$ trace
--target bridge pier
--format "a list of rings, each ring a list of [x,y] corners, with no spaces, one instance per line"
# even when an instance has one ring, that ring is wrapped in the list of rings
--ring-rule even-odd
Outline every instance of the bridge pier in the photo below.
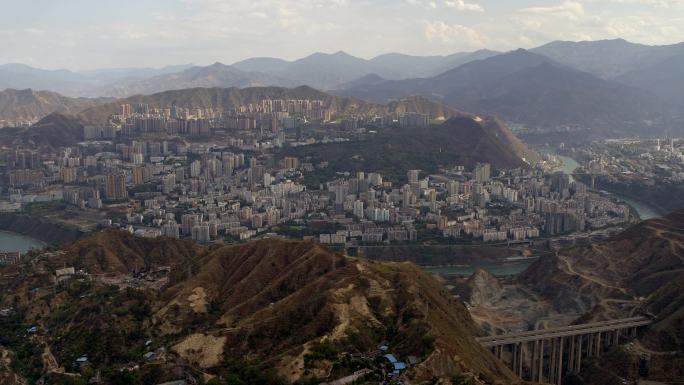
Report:
[[[601,352],[601,332],[597,332],[596,334],[594,348],[594,355],[598,357],[600,356]]]
[[[556,370],[557,376],[557,385],[561,385],[563,374],[563,355],[564,343],[564,339],[563,337],[559,337],[559,351],[557,361],[557,372]]]
[[[575,351],[575,347],[576,337],[574,336],[570,338],[570,349],[568,353],[568,371],[574,371],[574,367],[575,357],[576,356]]]
[[[578,342],[578,346],[576,359],[575,363],[574,370],[575,373],[579,373],[581,369],[582,348],[582,344],[583,336],[579,335],[581,336],[577,336]]]
[[[538,359],[538,371],[537,382],[542,382],[544,365],[544,340],[539,340],[540,350],[539,348]]]
[[[551,351],[549,359],[549,369],[548,382],[551,383],[555,383],[555,370],[556,368],[554,364],[556,362],[557,356],[557,341],[554,337],[551,341]]]
[[[522,379],[523,373],[523,364],[525,360],[525,352],[526,344],[524,343],[520,343],[519,346],[519,356],[518,363],[519,367],[518,370],[518,374]]]

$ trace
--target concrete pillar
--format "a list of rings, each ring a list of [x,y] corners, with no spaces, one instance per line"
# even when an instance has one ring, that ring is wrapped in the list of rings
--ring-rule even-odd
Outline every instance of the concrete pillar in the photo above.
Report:
[[[620,329],[618,329],[614,331],[614,346],[618,346],[619,345]]]
[[[525,355],[525,348],[526,344],[524,343],[519,343],[519,351],[518,370],[518,374],[521,379],[523,376],[523,366]]]
[[[512,357],[511,368],[513,372],[517,374],[516,370],[517,368],[518,348],[518,347],[517,343],[516,343],[512,345]]]
[[[542,382],[544,363],[544,340],[539,340],[540,343],[538,355],[538,368],[537,366],[538,371],[537,382]]]
[[[551,344],[552,342],[552,350],[551,355],[549,359],[549,375],[548,382],[552,384],[555,384],[557,365],[556,367],[557,357],[557,339],[553,338]]]
[[[587,357],[591,357],[593,356],[594,342],[594,334],[592,333],[593,334],[588,334],[587,349]]]
[[[575,358],[575,346],[576,336],[571,336],[570,339],[570,349],[568,353],[568,367],[569,371],[573,371]]]
[[[596,336],[595,347],[595,356],[600,356],[601,352],[601,342],[602,336],[601,332],[597,332]]]
[[[582,349],[582,335],[578,335],[578,341],[577,354],[575,364],[575,372],[578,373],[581,371],[581,367]]]
[[[557,379],[556,383],[557,385],[561,385],[563,374],[563,358],[564,338],[560,336],[559,341],[559,349],[557,365]]]
[[[538,372],[537,367],[538,354],[539,346],[539,340],[535,341],[534,342],[532,346],[530,370],[530,381],[535,382],[536,373]]]

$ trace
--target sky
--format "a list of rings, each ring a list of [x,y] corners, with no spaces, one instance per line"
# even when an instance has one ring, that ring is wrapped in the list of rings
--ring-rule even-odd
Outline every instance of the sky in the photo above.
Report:
[[[300,58],[315,52],[336,52],[341,50],[356,56],[368,58],[384,53],[397,52],[415,55],[442,55],[485,48],[504,51],[519,48],[531,48],[556,40],[595,40],[621,38],[634,42],[653,45],[670,44],[684,41],[684,0],[0,0],[0,63],[23,63],[40,68],[80,70],[119,67],[161,67],[166,65],[191,63],[201,65],[220,62],[229,64],[250,57],[278,57],[290,60]]]

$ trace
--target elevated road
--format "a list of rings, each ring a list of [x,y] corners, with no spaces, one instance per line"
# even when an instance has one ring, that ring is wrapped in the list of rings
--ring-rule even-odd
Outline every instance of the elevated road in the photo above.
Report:
[[[522,332],[508,333],[499,335],[476,338],[484,347],[491,347],[505,345],[563,337],[569,337],[601,332],[613,331],[645,326],[651,324],[652,320],[646,317],[636,317],[606,321],[546,329]]]

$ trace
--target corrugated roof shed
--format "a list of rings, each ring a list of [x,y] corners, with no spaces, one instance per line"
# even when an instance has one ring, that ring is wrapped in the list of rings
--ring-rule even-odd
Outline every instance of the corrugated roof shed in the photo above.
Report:
[[[393,354],[385,354],[383,357],[387,359],[390,363],[394,363],[399,362]]]

